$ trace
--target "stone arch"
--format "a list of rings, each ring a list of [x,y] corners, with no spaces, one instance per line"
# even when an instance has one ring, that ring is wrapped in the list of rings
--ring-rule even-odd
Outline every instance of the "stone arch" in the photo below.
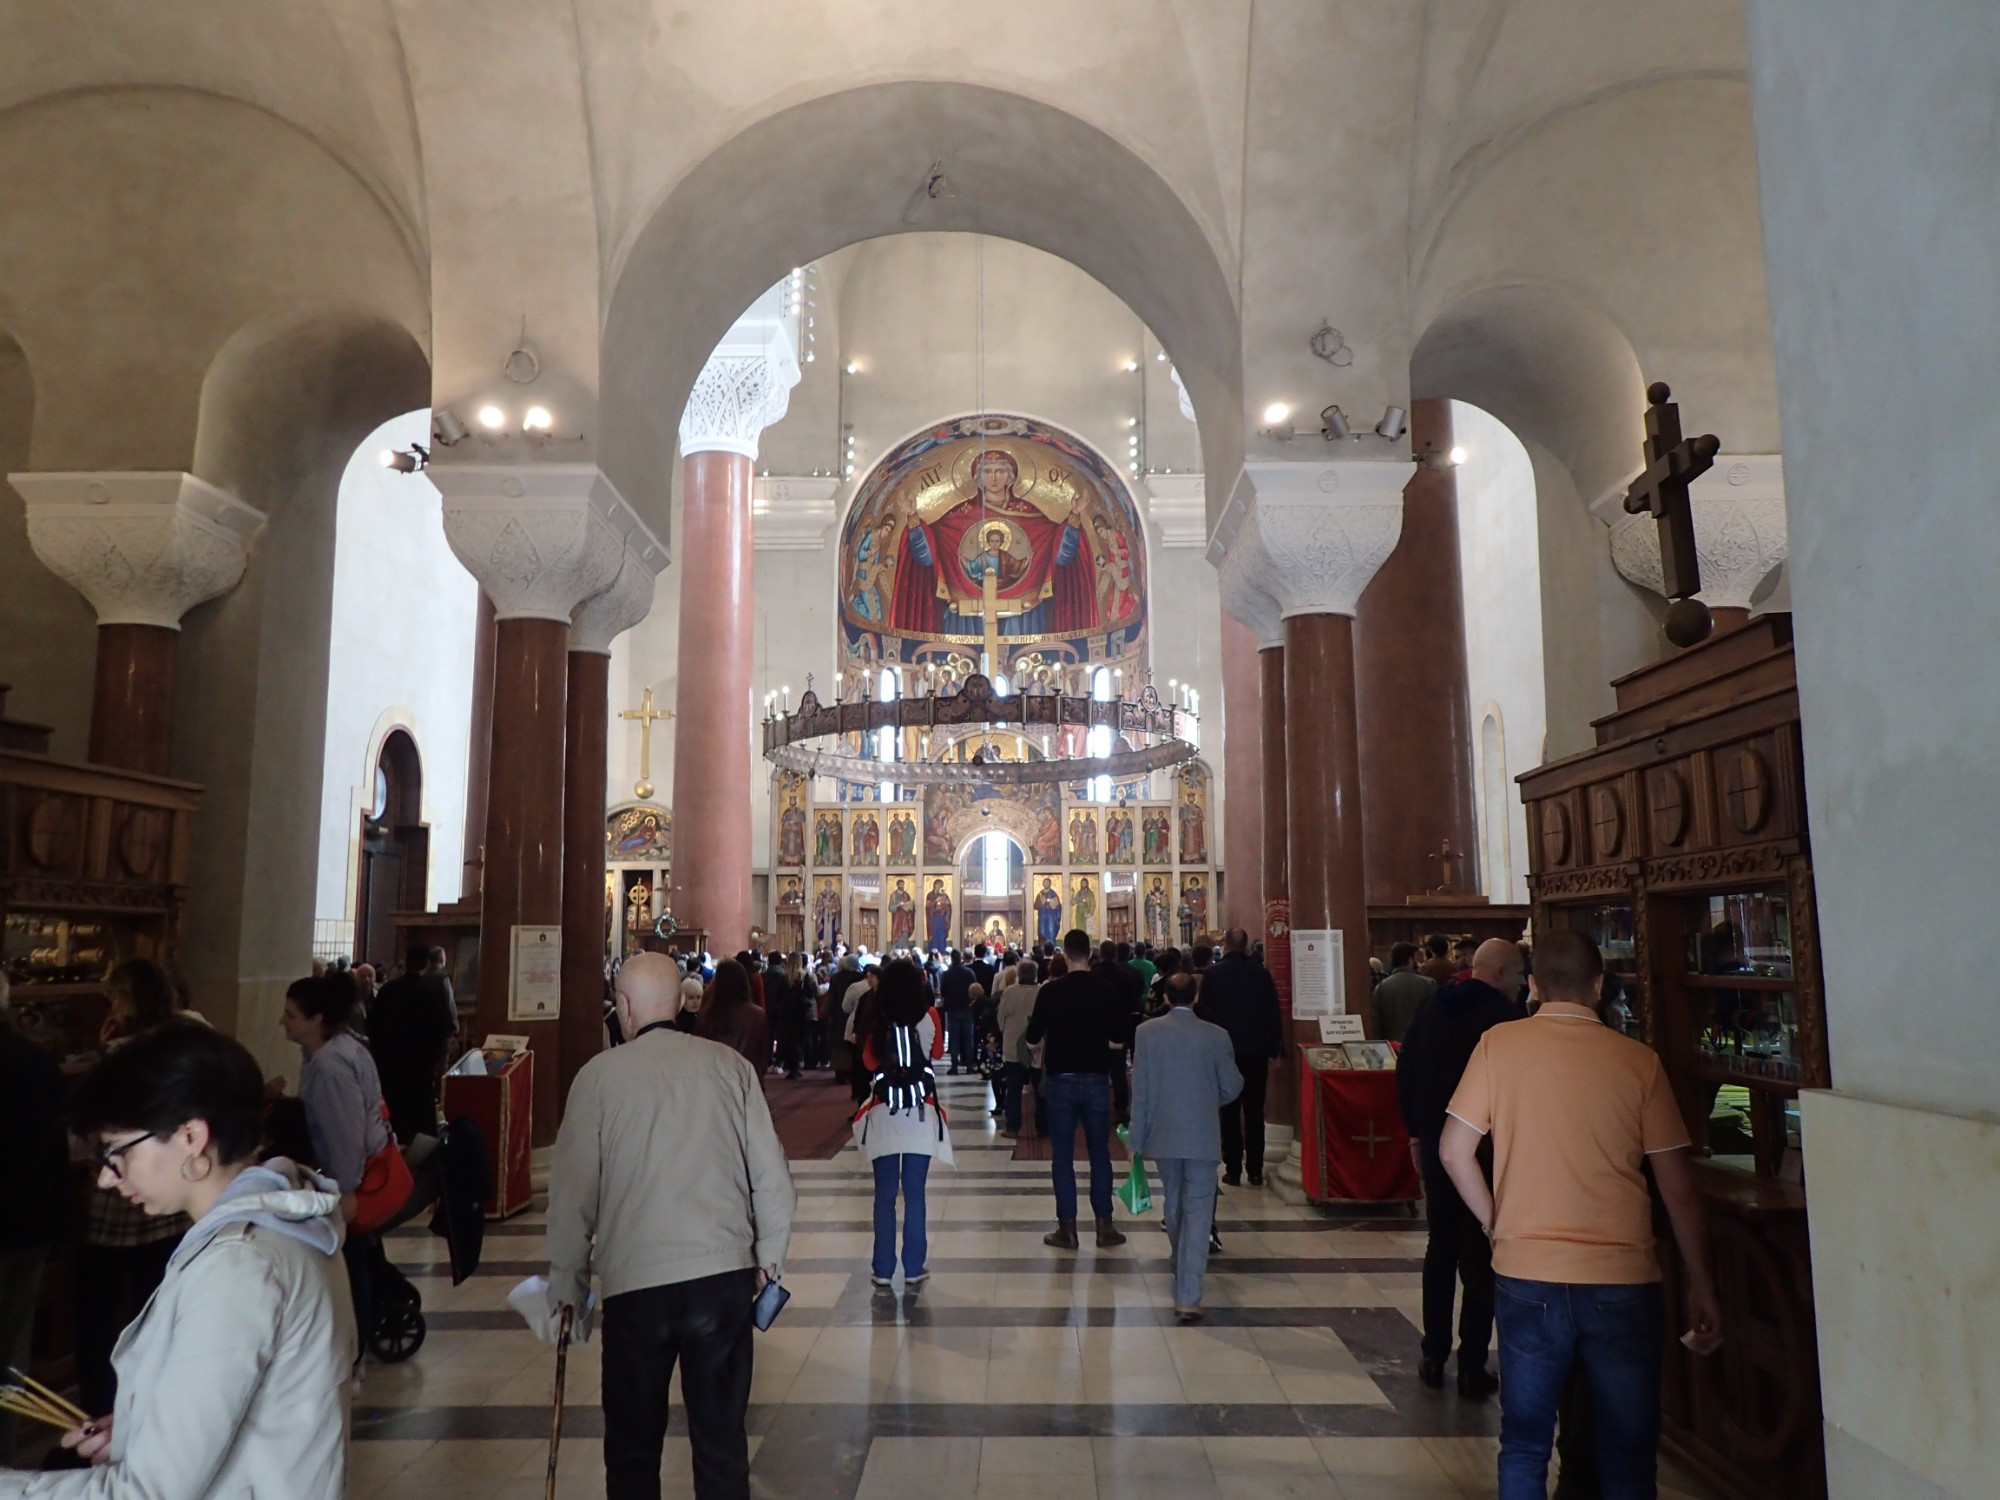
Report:
[[[1646,401],[1639,363],[1630,340],[1606,313],[1569,289],[1511,280],[1471,290],[1442,309],[1417,341],[1412,362],[1412,397],[1456,399],[1479,407],[1507,426],[1526,448],[1534,471],[1541,578],[1545,681],[1550,754],[1561,756],[1594,744],[1590,721],[1611,709],[1611,679],[1652,660],[1659,650],[1656,614],[1644,596],[1612,568],[1605,527],[1590,511],[1590,502],[1623,485],[1639,465]]]
[[[201,388],[193,471],[267,514],[268,520],[237,588],[186,617],[179,654],[174,767],[208,789],[197,829],[183,963],[207,1013],[255,1046],[265,1046],[285,982],[310,947],[318,840],[317,798],[300,798],[299,787],[320,787],[323,772],[336,513],[340,479],[358,444],[386,420],[429,403],[429,365],[423,351],[404,325],[368,308],[319,304],[272,313],[241,326],[212,359]]]
[[[618,263],[607,295],[600,389],[600,461],[625,493],[656,515],[664,508],[676,418],[708,354],[737,314],[792,267],[857,242],[915,230],[956,229],[1015,239],[1071,261],[1118,295],[1167,347],[1195,406],[1215,512],[1243,454],[1241,335],[1232,281],[1209,234],[1181,194],[1136,151],[1073,114],[1012,92],[955,82],[878,83],[798,103],[752,124],[709,153],[665,195]],[[941,214],[923,189],[929,168],[942,159],[955,187]]]

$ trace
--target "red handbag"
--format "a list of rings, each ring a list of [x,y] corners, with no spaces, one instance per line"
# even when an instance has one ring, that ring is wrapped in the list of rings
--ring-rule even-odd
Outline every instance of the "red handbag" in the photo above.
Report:
[[[351,1233],[362,1234],[371,1233],[390,1221],[406,1204],[414,1191],[414,1179],[391,1129],[385,1146],[367,1159],[356,1193],[356,1212],[349,1226]],[[385,1101],[380,1104],[381,1116],[386,1126],[390,1120]]]

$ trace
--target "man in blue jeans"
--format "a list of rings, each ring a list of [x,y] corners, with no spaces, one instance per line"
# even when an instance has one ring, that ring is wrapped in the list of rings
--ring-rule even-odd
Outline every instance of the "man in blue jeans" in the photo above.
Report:
[[[1062,942],[1071,972],[1041,987],[1025,1033],[1028,1044],[1043,1044],[1043,1069],[1058,1225],[1043,1241],[1054,1248],[1078,1249],[1076,1184],[1073,1156],[1076,1127],[1082,1124],[1091,1165],[1091,1195],[1098,1247],[1109,1248],[1126,1242],[1113,1225],[1112,1169],[1109,1153],[1110,1123],[1110,1073],[1115,1061],[1121,1067],[1125,1017],[1121,996],[1087,972],[1091,953],[1091,940],[1081,929],[1071,929]]]
[[[1721,1338],[1721,1316],[1709,1265],[1702,1204],[1688,1159],[1689,1135],[1657,1053],[1600,1022],[1595,1008],[1604,973],[1600,951],[1580,933],[1559,930],[1537,942],[1531,986],[1539,1007],[1529,1019],[1485,1031],[1450,1102],[1438,1153],[1467,1210],[1492,1239],[1502,1407],[1498,1500],[1544,1500],[1558,1405],[1574,1366],[1581,1368],[1593,1405],[1602,1500],[1652,1500],[1654,1496],[1666,1316],[1645,1165],[1660,1188],[1687,1273],[1692,1346],[1712,1350]],[[1491,1134],[1494,1172],[1490,1191],[1476,1157],[1481,1138]]]

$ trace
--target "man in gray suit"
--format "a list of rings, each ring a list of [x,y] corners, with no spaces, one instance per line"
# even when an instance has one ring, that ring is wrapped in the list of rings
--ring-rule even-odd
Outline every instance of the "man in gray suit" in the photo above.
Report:
[[[1160,1178],[1174,1269],[1174,1311],[1178,1322],[1190,1323],[1202,1317],[1201,1296],[1215,1207],[1221,1150],[1220,1108],[1239,1095],[1243,1085],[1228,1031],[1197,1018],[1191,1009],[1197,993],[1193,976],[1179,973],[1165,983],[1169,1012],[1140,1026],[1136,1032],[1129,1148],[1151,1161]]]

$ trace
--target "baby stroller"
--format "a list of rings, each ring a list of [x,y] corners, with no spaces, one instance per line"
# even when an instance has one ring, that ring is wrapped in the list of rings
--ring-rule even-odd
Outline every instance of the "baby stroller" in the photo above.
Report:
[[[427,1334],[421,1295],[414,1283],[388,1260],[384,1236],[434,1206],[429,1230],[446,1240],[452,1283],[456,1287],[477,1270],[483,1245],[484,1206],[493,1193],[482,1132],[471,1119],[463,1117],[442,1129],[435,1140],[420,1136],[406,1152],[415,1184],[409,1203],[372,1238],[369,1266],[374,1309],[367,1347],[383,1363],[401,1363],[420,1350]]]

